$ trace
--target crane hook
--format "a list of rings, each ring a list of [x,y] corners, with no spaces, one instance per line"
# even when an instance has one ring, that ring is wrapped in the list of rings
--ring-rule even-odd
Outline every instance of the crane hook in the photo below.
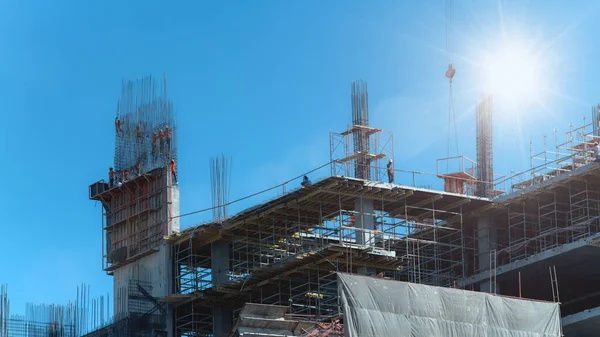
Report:
[[[445,75],[449,80],[451,84],[452,82],[452,80],[456,72],[456,69],[452,67],[454,66],[451,64],[450,65],[449,63],[448,68],[446,72]]]

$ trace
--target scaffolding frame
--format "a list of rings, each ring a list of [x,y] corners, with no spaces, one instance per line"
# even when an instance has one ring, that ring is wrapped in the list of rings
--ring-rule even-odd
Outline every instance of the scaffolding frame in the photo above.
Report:
[[[467,275],[471,267],[462,262],[475,253],[464,238],[463,206],[470,203],[469,197],[453,195],[451,204],[436,192],[419,191],[418,199],[413,197],[414,190],[392,190],[390,184],[330,177],[305,188],[291,192],[272,202],[272,206],[258,209],[253,207],[243,216],[238,215],[219,223],[209,223],[195,228],[176,241],[173,247],[178,294],[164,301],[179,301],[177,312],[176,324],[178,331],[191,331],[191,327],[201,325],[208,337],[207,320],[212,311],[208,308],[200,309],[192,304],[201,298],[212,303],[207,307],[230,306],[235,316],[247,301],[264,304],[289,306],[291,314],[310,317],[324,321],[339,317],[342,313],[338,302],[336,272],[361,273],[367,270],[372,276],[449,287]],[[216,286],[209,284],[211,245],[216,240],[225,239],[230,243],[229,258],[230,273],[228,279]],[[190,273],[184,267],[200,255],[203,273]],[[355,210],[355,202],[373,202],[373,211],[361,213]],[[361,228],[358,224],[365,223],[360,217],[371,217],[375,228]],[[194,284],[206,284],[190,293]]]
[[[160,245],[164,236],[171,234],[173,230],[170,225],[172,217],[171,192],[172,184],[170,171],[166,168],[159,168],[125,181],[111,188],[106,182],[100,181],[90,186],[90,199],[100,201],[103,207],[102,216],[102,227],[103,231],[102,242],[102,268],[109,273],[120,266],[131,262],[156,251]]]
[[[507,206],[508,228],[508,239],[505,246],[497,253],[507,253],[509,258],[506,262],[512,262],[524,259],[535,254],[600,233],[600,188],[598,184],[590,182],[590,178],[579,178],[569,179],[560,183],[552,189],[545,189],[530,193],[526,196],[508,202]]]
[[[346,131],[340,133],[330,132],[330,150],[331,176],[361,177],[366,175],[370,180],[377,181],[387,181],[387,163],[381,162],[385,158],[394,159],[393,132],[362,125],[349,125]],[[363,148],[357,150],[355,136],[365,139],[361,143]]]
[[[600,140],[600,135],[598,131],[598,126],[600,122],[598,111],[596,105],[592,109],[592,122],[587,122],[586,116],[582,117],[583,122],[581,126],[575,127],[570,123],[569,130],[564,133],[564,142],[560,141],[558,130],[554,129],[554,147],[549,146],[547,142],[547,136],[543,136],[543,149],[539,152],[534,152],[533,147],[533,142],[530,141],[530,168],[526,170],[513,174],[507,178],[497,181],[497,184],[508,184],[510,188],[506,190],[512,192],[519,190],[541,183],[554,177],[566,174],[574,170],[594,162],[595,158],[593,158],[594,148],[594,143]]]

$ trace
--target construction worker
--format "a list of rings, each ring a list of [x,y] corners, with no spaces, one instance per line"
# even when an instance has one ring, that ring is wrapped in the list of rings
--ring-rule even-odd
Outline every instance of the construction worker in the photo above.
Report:
[[[160,129],[159,132],[158,136],[160,141],[160,153],[163,154],[164,152],[164,139],[165,137],[162,129]]]
[[[123,123],[123,121],[119,120],[118,115],[115,119],[115,124],[116,134],[118,135],[124,133],[121,127]]]
[[[595,142],[594,145],[594,157],[595,161],[599,161],[600,159],[600,146],[598,142]]]
[[[309,179],[305,174],[303,177],[303,182],[302,180],[301,185],[302,187],[306,187],[310,185],[311,185],[311,181]]]
[[[115,172],[114,171],[112,167],[109,167],[109,187],[113,187],[114,185]]]
[[[387,171],[389,183],[393,183],[394,179],[393,161],[394,160],[390,159],[387,165]]]
[[[174,159],[171,159],[170,164],[170,168],[172,173],[172,177],[174,184],[177,184],[177,180],[176,167],[177,164],[175,163]]]
[[[138,139],[138,140],[143,138],[143,132],[141,128],[139,122],[137,126],[136,124],[136,136]]]
[[[157,136],[156,132],[154,132],[152,138],[152,157],[155,158],[156,156],[156,144],[158,140],[158,136]]]
[[[172,132],[167,125],[166,127],[165,125],[165,134],[167,149],[167,151],[170,151],[171,149],[171,144]]]

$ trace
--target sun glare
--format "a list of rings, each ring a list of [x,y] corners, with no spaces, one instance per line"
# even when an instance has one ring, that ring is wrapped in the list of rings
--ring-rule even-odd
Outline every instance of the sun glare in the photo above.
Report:
[[[515,43],[502,46],[492,53],[489,54],[484,64],[485,89],[497,99],[512,104],[531,103],[535,101],[539,101],[541,93],[541,80],[540,61],[532,51],[518,44]]]

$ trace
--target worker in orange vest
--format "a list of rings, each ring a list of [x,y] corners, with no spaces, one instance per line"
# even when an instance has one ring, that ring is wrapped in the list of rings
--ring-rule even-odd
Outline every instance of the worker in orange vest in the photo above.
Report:
[[[152,157],[156,157],[156,144],[158,140],[158,137],[155,131],[152,136]]]
[[[109,187],[113,187],[114,185],[114,181],[115,173],[112,167],[109,167]]]
[[[143,133],[142,129],[140,125],[141,122],[136,125],[136,136],[138,140],[139,141],[143,140]]]
[[[162,129],[160,129],[159,132],[158,137],[160,141],[160,153],[163,154],[164,152],[164,134]]]
[[[177,184],[177,180],[176,167],[177,164],[175,163],[174,159],[171,159],[170,164],[170,168],[172,173],[172,177],[175,184]]]
[[[165,125],[165,134],[167,149],[167,151],[170,151],[171,149],[171,142],[172,132],[167,125],[166,127]]]
[[[124,122],[118,119],[120,118],[116,117],[115,120],[115,124],[116,134],[118,135],[124,133],[122,129],[121,130],[121,126],[123,123]]]

